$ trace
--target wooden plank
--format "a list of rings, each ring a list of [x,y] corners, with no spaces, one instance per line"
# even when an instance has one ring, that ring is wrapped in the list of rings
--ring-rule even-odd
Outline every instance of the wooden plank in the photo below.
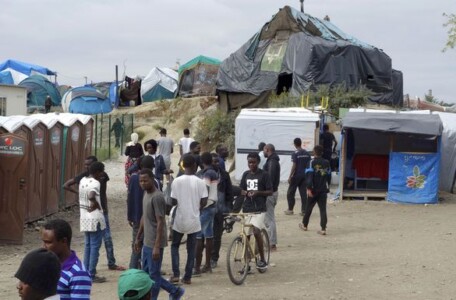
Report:
[[[364,191],[349,191],[345,190],[343,197],[344,200],[349,200],[352,198],[364,198],[362,199],[366,201],[369,200],[379,200],[380,197],[381,199],[382,200],[386,200],[386,196],[387,192],[385,191],[374,191],[370,190]]]

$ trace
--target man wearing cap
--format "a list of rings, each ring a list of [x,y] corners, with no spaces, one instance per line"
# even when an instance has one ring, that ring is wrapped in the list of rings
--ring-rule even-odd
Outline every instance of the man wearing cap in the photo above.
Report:
[[[42,248],[40,249],[32,250],[24,257],[15,275],[19,282],[17,285],[18,292],[21,299],[26,300],[57,300],[61,298],[56,294],[57,290],[57,286],[60,276],[60,263],[58,258],[54,253]]]
[[[151,289],[155,283],[149,276],[146,272],[136,269],[129,269],[121,274],[118,281],[118,296],[120,300],[147,300],[151,299]]]

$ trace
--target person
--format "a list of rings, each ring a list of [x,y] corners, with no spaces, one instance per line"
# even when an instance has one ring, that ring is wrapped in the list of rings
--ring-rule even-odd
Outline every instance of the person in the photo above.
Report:
[[[203,179],[206,184],[208,191],[208,199],[207,203],[200,213],[201,230],[196,237],[196,258],[194,276],[199,276],[203,273],[212,273],[211,264],[211,257],[213,246],[213,239],[214,235],[213,228],[214,219],[216,211],[216,205],[218,201],[218,193],[217,188],[219,181],[219,176],[217,172],[213,167],[212,162],[212,155],[208,151],[201,154],[201,160],[203,164],[203,169],[196,174],[199,178]],[[205,256],[206,260],[205,265],[201,268],[203,252],[203,247],[205,250]]]
[[[174,142],[171,138],[167,137],[167,131],[165,128],[161,128],[159,132],[160,136],[160,137],[157,142],[158,142],[158,151],[160,155],[162,155],[163,158],[165,162],[166,169],[170,169],[171,167],[171,155],[173,152]],[[167,180],[169,177],[169,175],[167,175]]]
[[[140,157],[144,155],[144,151],[142,146],[139,142],[138,144],[139,137],[137,133],[133,132],[131,135],[131,141],[126,145],[125,154],[127,156],[127,160],[125,164],[125,183],[128,189],[128,183],[130,176],[129,170],[130,168],[139,158]]]
[[[116,119],[112,126],[110,132],[114,131],[115,141],[115,146],[113,147],[120,147],[120,140],[124,126],[123,125],[119,118],[116,118]]]
[[[141,261],[143,270],[149,274],[152,280],[156,283],[152,288],[151,299],[157,300],[161,287],[169,293],[171,299],[180,299],[184,293],[185,289],[174,285],[162,277],[161,272],[164,249],[167,245],[167,233],[165,217],[166,207],[165,199],[163,193],[156,188],[154,182],[154,176],[151,169],[141,169],[139,177],[141,187],[144,191],[143,206],[143,215],[141,219],[141,224],[136,239],[135,248],[138,252],[141,248],[142,243],[142,257]]]
[[[329,161],[322,157],[324,151],[322,146],[318,145],[313,148],[315,158],[311,160],[309,169],[306,172],[306,182],[308,199],[305,212],[302,223],[299,224],[299,228],[304,231],[307,231],[310,217],[314,206],[317,203],[320,211],[320,221],[321,231],[317,232],[322,235],[326,235],[327,216],[326,212],[327,194],[329,191],[329,182],[331,174]]]
[[[159,181],[160,185],[160,190],[162,190],[163,186],[163,184],[164,174],[168,175],[174,172],[172,171],[174,170],[167,169],[165,161],[162,155],[158,154],[157,155],[157,150],[158,144],[156,140],[152,139],[146,141],[144,145],[147,155],[151,156],[154,160],[155,167],[153,168],[155,179]]]
[[[43,248],[39,248],[28,252],[21,262],[15,276],[19,280],[17,287],[20,298],[24,300],[57,300],[61,298],[57,294],[57,286],[60,276],[61,269],[59,259],[54,253]]]
[[[103,234],[103,241],[105,246],[106,254],[108,265],[108,270],[121,271],[125,270],[125,268],[116,264],[116,260],[114,252],[114,248],[110,226],[109,219],[108,209],[107,190],[107,183],[110,179],[107,173],[103,172],[99,179],[100,185],[100,196],[101,206],[103,210],[103,214],[105,218],[106,227]],[[89,171],[90,165],[94,162],[98,161],[97,156],[87,156],[84,162],[85,171],[70,179],[64,183],[64,189],[74,193],[78,194],[78,190],[74,189],[72,186],[76,184],[79,185],[82,178],[89,176]]]
[[[257,242],[258,250],[260,255],[260,259],[257,263],[257,268],[262,269],[267,269],[267,264],[265,260],[263,241],[261,235],[261,229],[265,229],[266,201],[266,197],[272,195],[272,185],[268,173],[257,167],[261,159],[257,152],[252,152],[247,155],[247,160],[249,169],[243,173],[240,183],[241,193],[241,197],[237,197],[233,208],[233,212],[238,212],[242,209],[244,213],[255,213],[246,220],[246,224],[253,224],[253,233]]]
[[[61,266],[60,278],[57,287],[57,293],[60,295],[61,299],[84,299],[89,300],[91,291],[92,281],[89,273],[84,266],[73,250],[71,250],[72,230],[71,226],[67,221],[60,219],[55,219],[47,222],[43,227],[41,232],[41,236],[44,248],[56,254],[59,259]]]
[[[139,180],[139,173],[141,169],[154,169],[154,159],[150,156],[143,156],[137,161],[139,166],[138,170],[132,174],[130,179],[129,184],[127,196],[127,217],[129,225],[132,227],[132,237],[131,250],[132,248],[130,259],[129,268],[132,269],[132,268],[139,269],[141,268],[141,253],[135,250],[135,244],[138,231],[140,226],[140,222],[143,215],[143,202],[144,190],[141,188]],[[158,189],[158,182],[156,182],[156,186]]]
[[[118,280],[118,296],[120,300],[151,300],[151,291],[155,283],[145,271],[136,269],[130,269],[123,272],[120,276]]]
[[[226,171],[226,167],[225,163],[229,153],[228,150],[228,149],[225,145],[221,144],[217,145],[215,150],[219,160],[218,169],[225,171]]]
[[[190,152],[190,145],[194,140],[194,139],[190,137],[190,130],[187,128],[186,127],[183,131],[184,137],[182,137],[179,141],[179,149],[181,157],[185,154]]]
[[[99,250],[102,242],[103,232],[106,227],[105,219],[101,205],[100,194],[100,183],[99,181],[104,171],[104,164],[100,162],[94,162],[90,165],[89,172],[89,176],[82,178],[79,185],[80,226],[80,231],[84,233],[84,265],[91,275],[93,283],[101,283],[107,280],[103,277],[96,276],[96,269],[99,257]]]
[[[201,150],[201,146],[199,142],[197,141],[192,141],[190,145],[190,150],[189,154],[190,154],[194,157],[197,169],[194,171],[196,172],[198,168],[203,169],[203,166],[201,162],[200,152]],[[177,175],[177,177],[178,177],[184,174],[185,170],[184,166],[183,165],[183,160],[182,157],[179,163],[179,171]]]
[[[267,197],[266,202],[266,209],[265,224],[268,231],[271,247],[272,252],[277,250],[277,233],[275,217],[275,206],[277,205],[278,195],[278,188],[280,181],[280,159],[275,150],[275,146],[269,143],[265,145],[264,150],[264,155],[267,159],[265,164],[264,164],[263,168],[269,175],[271,181],[273,194]]]
[[[264,142],[260,142],[258,145],[258,149],[259,153],[258,153],[260,157],[260,162],[258,166],[258,168],[263,169],[264,165],[266,161],[266,159],[263,151],[266,144]]]
[[[179,268],[179,248],[183,235],[187,233],[187,260],[184,275],[181,281],[186,284],[191,284],[192,271],[194,266],[196,234],[201,230],[200,215],[200,211],[207,203],[208,191],[205,182],[195,175],[196,169],[196,163],[195,158],[192,154],[186,153],[182,159],[185,170],[183,175],[174,179],[171,186],[171,198],[174,205],[177,204],[172,230],[172,243],[171,248],[172,268],[173,274],[169,281],[173,283],[179,282],[180,271]]]
[[[52,100],[50,96],[51,95],[47,95],[45,102],[45,113],[49,113],[51,109],[52,105]]]
[[[320,136],[320,144],[323,148],[323,153],[322,157],[330,162],[331,160],[332,153],[336,151],[337,143],[337,141],[333,133],[329,132],[329,127],[327,124],[323,124],[323,132]]]
[[[217,192],[218,190],[217,199],[216,212],[214,217],[213,232],[214,230],[213,248],[211,256],[211,270],[217,267],[218,262],[220,255],[219,255],[224,227],[224,215],[232,211],[233,205],[233,188],[232,184],[231,179],[228,172],[219,168],[219,157],[216,153],[212,153],[212,160],[213,168],[218,172],[219,182],[217,186]]]
[[[295,138],[293,142],[296,151],[291,155],[292,165],[288,179],[289,186],[287,192],[287,197],[288,209],[283,212],[287,215],[293,215],[293,211],[295,204],[295,198],[296,190],[299,189],[299,193],[301,198],[301,216],[305,215],[304,214],[307,200],[306,187],[305,176],[305,172],[309,165],[311,159],[310,155],[306,150],[302,148],[302,142],[300,138]]]

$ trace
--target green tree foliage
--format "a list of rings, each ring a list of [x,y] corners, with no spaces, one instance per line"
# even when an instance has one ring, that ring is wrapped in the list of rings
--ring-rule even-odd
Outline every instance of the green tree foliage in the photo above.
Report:
[[[448,28],[448,39],[445,46],[442,51],[444,52],[449,49],[453,49],[455,47],[456,43],[456,15],[454,14],[449,14],[443,13],[443,16],[447,18],[447,20],[443,25],[443,26]]]

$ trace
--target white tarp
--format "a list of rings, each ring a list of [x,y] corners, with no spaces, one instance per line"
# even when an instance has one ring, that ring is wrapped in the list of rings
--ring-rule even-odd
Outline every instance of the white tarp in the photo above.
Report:
[[[172,93],[176,91],[178,87],[178,73],[172,69],[163,67],[162,68],[154,67],[142,81],[141,84],[141,96],[145,102],[144,95],[147,93],[158,84],[165,89]]]
[[[443,125],[443,130],[441,138],[441,154],[440,177],[439,188],[444,191],[451,192],[453,187],[454,179],[456,171],[456,114],[452,113],[440,112],[433,112],[439,115]]]
[[[294,138],[298,137],[302,139],[302,147],[309,151],[312,150],[315,144],[315,138],[316,122],[319,121],[319,115],[303,108],[276,108],[272,109],[243,109],[236,119],[235,126],[235,158],[236,164],[235,179],[240,180],[244,171],[248,170],[247,161],[247,155],[251,152],[258,152],[258,144],[262,142],[274,144],[277,153],[280,157],[281,173],[280,178],[282,182],[287,180],[292,166],[291,155],[295,150],[293,143]]]

